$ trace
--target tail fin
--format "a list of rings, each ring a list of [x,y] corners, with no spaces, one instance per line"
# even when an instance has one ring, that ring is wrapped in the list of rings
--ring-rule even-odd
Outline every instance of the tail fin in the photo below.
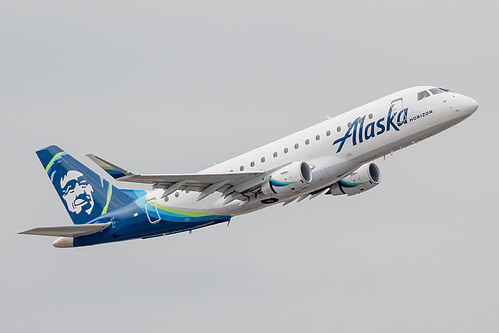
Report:
[[[74,224],[84,224],[99,216],[132,202],[132,198],[112,185],[61,149],[56,146],[50,146],[36,152],[52,183],[65,206]]]

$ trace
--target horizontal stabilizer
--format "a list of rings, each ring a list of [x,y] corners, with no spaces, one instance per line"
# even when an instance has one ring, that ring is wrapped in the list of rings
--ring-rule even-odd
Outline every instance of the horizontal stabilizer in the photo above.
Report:
[[[18,234],[26,234],[47,236],[64,237],[77,237],[84,236],[96,233],[101,231],[107,228],[112,222],[100,224],[85,224],[69,226],[43,227],[39,227],[24,231]]]

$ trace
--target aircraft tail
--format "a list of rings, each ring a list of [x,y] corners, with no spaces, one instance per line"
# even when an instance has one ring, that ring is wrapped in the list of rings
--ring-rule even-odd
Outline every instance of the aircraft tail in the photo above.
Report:
[[[50,146],[36,152],[51,181],[68,212],[74,224],[84,224],[99,216],[123,206],[134,201],[132,198],[89,169],[57,146]]]

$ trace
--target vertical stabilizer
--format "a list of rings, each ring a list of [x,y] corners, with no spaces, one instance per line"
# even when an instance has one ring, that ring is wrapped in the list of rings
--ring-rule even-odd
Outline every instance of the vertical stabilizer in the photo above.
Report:
[[[75,224],[84,224],[99,216],[132,202],[132,198],[89,169],[57,146],[50,146],[36,152],[51,181],[74,223]]]

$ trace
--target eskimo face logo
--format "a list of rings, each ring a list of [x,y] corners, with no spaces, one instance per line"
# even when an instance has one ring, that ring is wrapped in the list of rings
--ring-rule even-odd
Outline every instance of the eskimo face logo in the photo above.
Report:
[[[92,196],[93,188],[84,177],[83,174],[75,170],[70,170],[60,181],[60,186],[62,190],[62,197],[65,201],[69,211],[76,214],[83,212],[90,214],[94,206],[94,201]]]
[[[393,112],[393,104],[389,110],[386,118],[382,117],[365,125],[366,116],[359,117],[353,121],[344,136],[334,141],[332,146],[339,144],[336,153],[338,153],[343,149],[344,145],[349,138],[352,140],[352,145],[354,146],[391,130],[400,131],[400,127],[407,123],[408,111],[408,107],[398,112]]]

